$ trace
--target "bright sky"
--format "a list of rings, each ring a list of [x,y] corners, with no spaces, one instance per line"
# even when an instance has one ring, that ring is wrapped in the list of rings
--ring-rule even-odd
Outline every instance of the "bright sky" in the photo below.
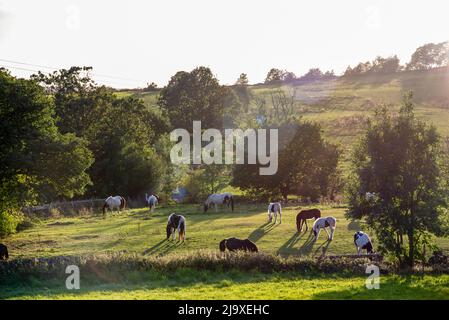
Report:
[[[113,78],[96,76],[97,82],[118,87],[135,87],[153,81],[162,86],[179,70],[189,71],[199,65],[209,66],[223,84],[233,84],[241,72],[247,73],[251,83],[263,82],[269,68],[276,67],[303,75],[310,67],[318,67],[323,70],[334,69],[336,73],[343,72],[347,65],[374,59],[376,55],[386,56],[397,54],[403,63],[408,61],[415,48],[425,43],[449,40],[449,2],[444,0],[413,1],[409,0],[339,0],[312,0],[308,1],[290,0],[183,0],[125,1],[103,0],[0,0],[0,59],[59,68],[66,68],[73,65],[92,65],[94,74],[112,76]],[[51,70],[1,61],[0,66],[15,66],[14,75],[26,76],[33,72],[17,68]]]

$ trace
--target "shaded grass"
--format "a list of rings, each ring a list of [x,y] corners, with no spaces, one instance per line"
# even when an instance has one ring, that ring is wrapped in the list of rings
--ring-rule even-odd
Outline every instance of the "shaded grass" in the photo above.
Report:
[[[365,285],[366,278],[362,276],[316,275],[300,275],[294,272],[278,274],[249,273],[233,272],[213,273],[205,271],[201,272],[189,270],[181,270],[168,276],[152,273],[130,275],[131,280],[126,283],[89,284],[82,281],[80,290],[70,291],[65,289],[63,280],[47,282],[36,280],[30,286],[0,287],[0,299],[199,299],[203,300],[212,299],[449,299],[449,275],[436,276],[432,275],[403,277],[395,275],[381,276],[380,290],[368,290]]]

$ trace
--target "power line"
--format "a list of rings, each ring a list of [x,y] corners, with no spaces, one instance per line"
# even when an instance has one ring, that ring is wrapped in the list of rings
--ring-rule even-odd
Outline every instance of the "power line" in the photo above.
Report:
[[[1,59],[0,57],[0,61],[10,63],[28,66],[47,69],[55,71],[57,71],[64,68],[58,68],[42,65],[33,64],[29,63],[16,61],[15,60]],[[129,81],[141,83],[146,83],[147,81],[128,78],[113,76],[104,74],[92,73],[90,74],[94,76],[102,78],[108,78],[112,79]],[[27,70],[30,71],[36,71],[34,70]],[[15,68],[18,69],[18,67]],[[39,71],[41,70],[36,70]]]

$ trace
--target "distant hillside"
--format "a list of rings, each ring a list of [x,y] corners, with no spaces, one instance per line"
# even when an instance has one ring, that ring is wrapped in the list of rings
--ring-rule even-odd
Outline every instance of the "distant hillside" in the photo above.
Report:
[[[380,104],[389,104],[393,110],[397,110],[403,94],[411,89],[414,93],[414,99],[418,116],[436,125],[440,133],[445,136],[449,136],[449,68],[442,68],[426,71],[411,71],[388,74],[376,74],[337,78],[332,80],[312,82],[293,86],[287,85],[260,85],[248,86],[254,98],[265,98],[269,106],[271,102],[270,94],[283,89],[288,95],[295,94],[296,108],[306,119],[319,122],[322,126],[325,135],[328,139],[341,144],[347,152],[356,138],[362,132],[364,120],[371,115],[373,110]],[[135,96],[143,99],[148,106],[156,106],[158,92],[130,92],[118,92],[118,96]],[[242,112],[242,116],[253,117],[256,111],[254,103],[252,103],[248,112]]]
[[[284,90],[289,94],[294,94],[298,110],[306,119],[318,122],[322,125],[323,131],[327,139],[339,143],[345,151],[343,165],[347,163],[350,147],[356,139],[363,132],[363,128],[366,118],[372,115],[373,110],[380,104],[391,105],[392,110],[398,110],[403,94],[411,89],[414,93],[414,101],[416,105],[416,112],[419,117],[434,124],[443,136],[449,136],[449,68],[425,71],[413,71],[389,74],[364,75],[349,77],[342,77],[332,80],[315,82],[294,86],[270,86],[260,85],[251,87],[252,95],[259,98],[265,95],[267,103],[270,104],[270,93],[280,89]]]

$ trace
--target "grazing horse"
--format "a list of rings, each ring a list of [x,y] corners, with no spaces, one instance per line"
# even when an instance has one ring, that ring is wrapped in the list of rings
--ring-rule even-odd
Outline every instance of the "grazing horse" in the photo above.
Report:
[[[149,195],[145,194],[145,198],[148,205],[150,209],[150,212],[153,212],[155,209],[157,204],[159,203],[160,199],[157,195],[153,195],[147,196]]]
[[[332,240],[333,239],[333,235],[336,227],[336,220],[334,217],[328,216],[330,217],[323,217],[316,219],[314,223],[312,229],[315,237],[315,241],[317,239],[321,229],[324,229],[328,235],[328,240]],[[331,231],[330,235],[326,228],[329,227]]]
[[[367,234],[361,231],[359,231],[354,234],[354,243],[356,247],[358,255],[360,255],[362,250],[365,249],[369,255],[370,254],[373,253],[373,248],[371,240]]]
[[[258,248],[257,247],[253,242],[248,239],[241,240],[241,239],[234,238],[231,238],[225,239],[220,242],[219,247],[220,251],[223,252],[227,249],[230,251],[241,250],[252,252],[258,252]]]
[[[275,202],[274,203],[270,203],[268,207],[268,222],[270,223],[272,222],[273,214],[275,219],[274,223],[276,223],[277,219],[277,215],[279,212],[280,221],[279,223],[283,222],[282,221],[281,202]]]
[[[215,205],[215,210],[217,213],[217,205],[222,204],[226,204],[229,209],[230,205],[233,212],[234,210],[234,204],[233,195],[230,193],[223,193],[221,194],[212,194],[208,197],[204,203],[204,212],[208,212],[207,211],[211,205]]]
[[[310,209],[308,210],[302,210],[297,214],[296,219],[296,223],[298,232],[302,231],[303,224],[305,223],[306,227],[306,231],[308,230],[307,219],[311,219],[314,218],[315,220],[321,217],[321,213],[319,209]]]
[[[126,202],[124,198],[120,196],[113,196],[115,197],[110,196],[105,200],[103,208],[103,214],[107,213],[106,212],[106,208],[108,208],[112,211],[116,208],[120,211],[125,208]]]
[[[176,231],[178,231],[178,240],[183,242],[185,241],[186,229],[186,220],[184,216],[175,214],[176,213],[172,213],[168,218],[167,227],[166,226],[167,239],[169,239],[171,234],[173,236],[173,240],[177,239],[176,238]]]
[[[6,246],[6,245],[0,243],[0,260],[5,260],[9,258],[8,250]]]

